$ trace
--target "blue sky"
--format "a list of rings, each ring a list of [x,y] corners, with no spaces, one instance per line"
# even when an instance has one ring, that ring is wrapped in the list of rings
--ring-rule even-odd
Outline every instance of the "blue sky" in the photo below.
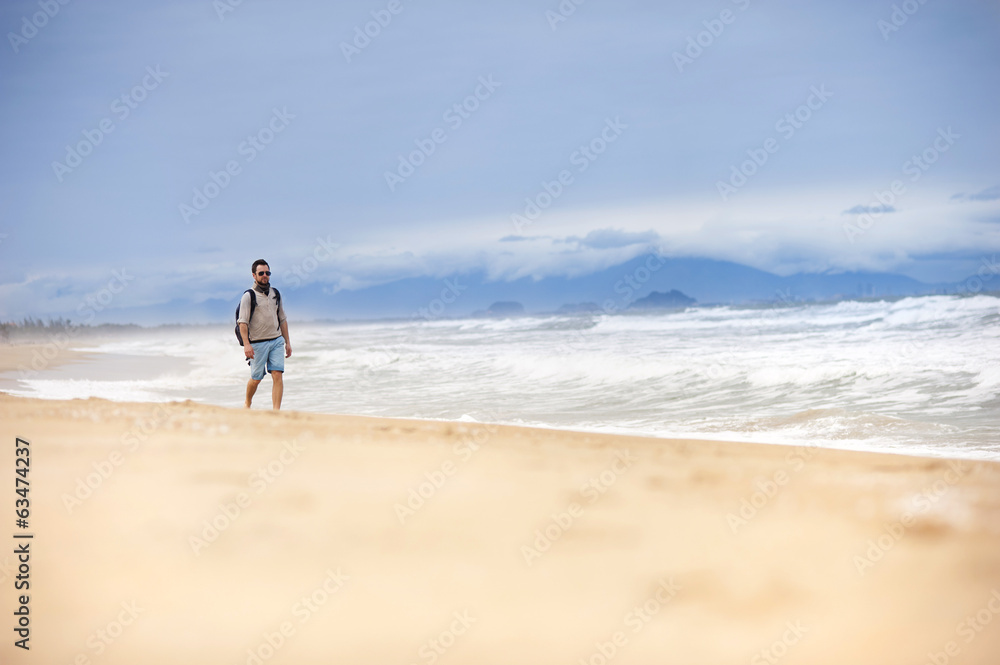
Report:
[[[496,279],[586,273],[626,260],[654,246],[666,254],[731,260],[781,274],[865,269],[896,271],[929,281],[962,279],[1000,250],[1000,76],[1000,4],[985,1],[835,2],[681,2],[514,0],[492,3],[369,0],[333,3],[262,0],[107,2],[3,2],[0,19],[5,35],[0,62],[3,206],[0,210],[0,319],[73,313],[83,297],[113,281],[116,269],[131,277],[112,306],[144,306],[179,298],[229,297],[248,280],[251,260],[266,256],[277,278],[295,268],[308,280],[348,289],[405,277],[483,268]]]

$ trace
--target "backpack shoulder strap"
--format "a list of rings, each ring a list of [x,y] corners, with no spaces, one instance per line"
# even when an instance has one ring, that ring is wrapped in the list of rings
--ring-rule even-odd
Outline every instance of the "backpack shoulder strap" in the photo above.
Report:
[[[280,307],[281,296],[280,293],[277,288],[273,287],[270,288],[275,292],[276,298],[276,307]]]

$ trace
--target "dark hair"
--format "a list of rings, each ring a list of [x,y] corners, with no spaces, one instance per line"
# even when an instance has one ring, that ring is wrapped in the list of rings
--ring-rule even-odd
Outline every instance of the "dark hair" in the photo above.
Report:
[[[259,259],[253,262],[251,272],[256,275],[256,270],[259,265],[264,265],[270,267],[267,261],[263,259]]]

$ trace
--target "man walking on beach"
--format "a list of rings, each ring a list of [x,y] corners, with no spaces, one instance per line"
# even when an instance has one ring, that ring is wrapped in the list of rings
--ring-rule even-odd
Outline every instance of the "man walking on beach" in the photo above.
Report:
[[[284,358],[291,357],[292,350],[289,339],[287,323],[278,289],[270,288],[270,271],[266,260],[259,259],[252,264],[252,272],[255,282],[252,292],[248,290],[242,296],[237,320],[243,341],[245,357],[250,360],[251,375],[246,388],[245,408],[250,408],[252,399],[267,370],[272,376],[272,403],[274,411],[280,409],[283,393]]]

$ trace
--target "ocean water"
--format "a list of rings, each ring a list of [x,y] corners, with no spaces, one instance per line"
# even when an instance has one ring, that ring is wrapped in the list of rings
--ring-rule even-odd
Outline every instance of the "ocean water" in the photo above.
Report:
[[[1000,460],[1000,298],[980,295],[974,297],[934,296],[888,301],[859,301],[766,308],[715,307],[657,314],[545,316],[512,318],[352,323],[291,324],[294,355],[286,363],[284,408],[318,412],[490,422],[664,437],[686,437],[820,446],[925,455]],[[118,400],[191,400],[227,406],[241,406],[248,370],[230,326],[153,328],[87,347],[100,358],[24,376],[16,372],[1,376],[6,392],[45,398],[101,397]],[[270,407],[270,380],[264,379],[254,408]]]

